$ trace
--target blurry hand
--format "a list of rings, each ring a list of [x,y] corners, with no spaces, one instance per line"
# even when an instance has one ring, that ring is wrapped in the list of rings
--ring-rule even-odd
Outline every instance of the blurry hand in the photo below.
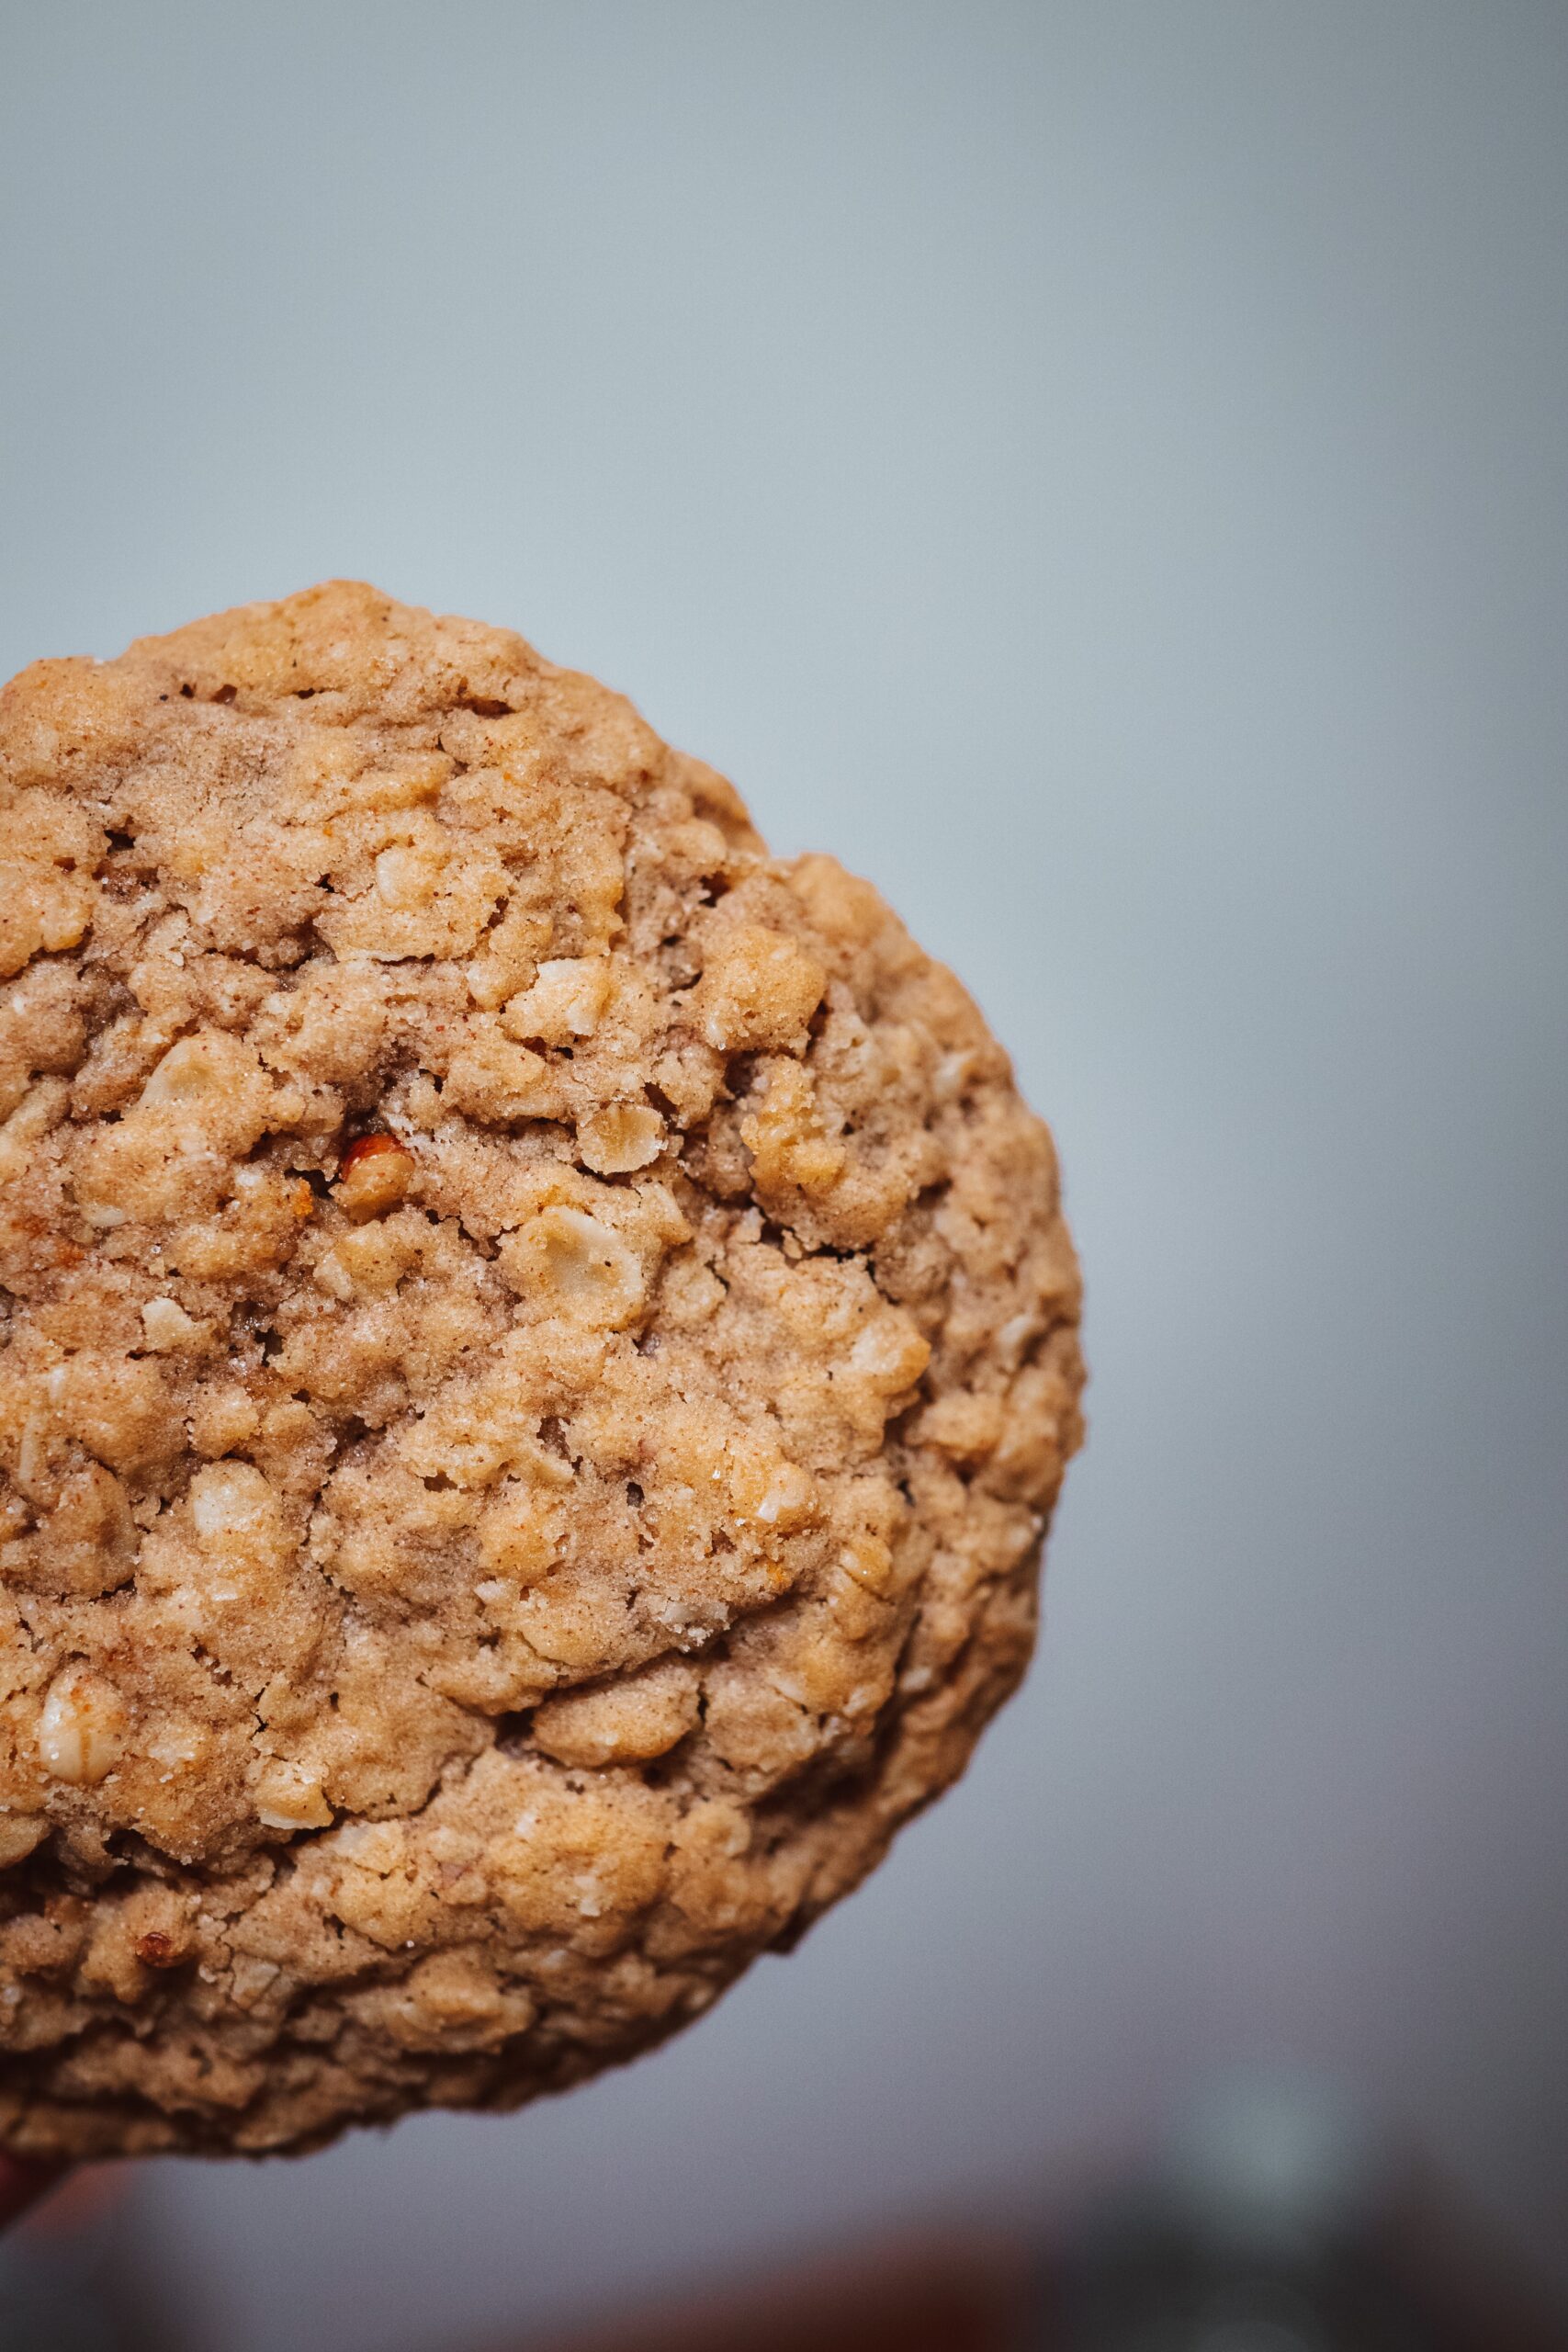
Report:
[[[60,2165],[32,2161],[0,2155],[0,2230],[13,2222],[62,2177],[66,2167]]]

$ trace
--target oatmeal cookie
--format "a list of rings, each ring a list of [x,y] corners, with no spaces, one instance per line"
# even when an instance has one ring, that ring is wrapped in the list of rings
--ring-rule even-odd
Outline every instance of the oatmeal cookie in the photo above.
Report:
[[[1031,1651],[1041,1533],[1079,1430],[1078,1283],[1049,1141],[971,1001],[867,887],[824,856],[773,860],[725,780],[661,743],[624,701],[504,632],[402,607],[363,585],[337,583],[138,643],[118,662],[40,662],[0,696],[0,2143],[34,2155],[300,2148],[418,2106],[506,2108],[637,2053],[701,2011],[760,1951],[784,1947],[879,1859],[897,1826],[953,1779]]]

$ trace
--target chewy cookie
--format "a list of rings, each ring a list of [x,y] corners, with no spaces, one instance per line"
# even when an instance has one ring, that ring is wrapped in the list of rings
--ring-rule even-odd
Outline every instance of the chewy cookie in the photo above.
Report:
[[[825,857],[772,860],[726,782],[662,744],[623,701],[506,633],[402,607],[364,586],[338,583],[139,643],[118,662],[40,662],[0,696],[0,2143],[27,2154],[291,2148],[425,2104],[505,2108],[637,2052],[705,2007],[761,1949],[784,1946],[877,1860],[898,1825],[953,1779],[1030,1654],[1041,1533],[1079,1430],[1078,1285],[1049,1141],[968,997],[864,885]]]

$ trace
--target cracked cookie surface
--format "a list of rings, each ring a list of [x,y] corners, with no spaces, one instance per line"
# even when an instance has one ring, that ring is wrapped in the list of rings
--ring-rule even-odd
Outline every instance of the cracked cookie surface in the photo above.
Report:
[[[1041,1535],[1079,1430],[1078,1288],[1050,1144],[970,1000],[864,885],[825,858],[772,860],[725,781],[662,744],[618,696],[543,661],[519,639],[338,583],[141,642],[117,662],[41,662],[0,695],[0,2136],[30,2154],[295,2148],[421,2105],[507,2107],[635,2053],[701,2010],[764,1947],[784,1946],[878,1859],[899,1823],[951,1781],[1029,1657]]]

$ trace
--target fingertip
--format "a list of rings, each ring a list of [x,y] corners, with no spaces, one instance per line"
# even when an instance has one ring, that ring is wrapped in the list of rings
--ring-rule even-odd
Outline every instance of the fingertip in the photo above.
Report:
[[[0,2227],[7,2226],[27,2211],[62,2179],[67,2168],[62,2163],[0,2154]]]

